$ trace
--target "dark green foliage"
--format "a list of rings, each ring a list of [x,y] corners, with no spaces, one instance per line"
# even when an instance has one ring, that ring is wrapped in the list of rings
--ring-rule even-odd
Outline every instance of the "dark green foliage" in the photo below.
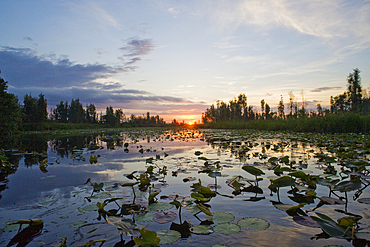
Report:
[[[6,137],[11,137],[18,128],[21,122],[21,118],[22,114],[18,102],[18,98],[13,94],[7,92],[7,82],[0,78],[0,120],[1,118],[0,125],[0,135],[3,142]]]
[[[69,108],[69,121],[73,123],[81,123],[85,122],[85,111],[82,105],[82,102],[81,104],[78,97],[76,100],[73,100],[72,98],[71,104]]]

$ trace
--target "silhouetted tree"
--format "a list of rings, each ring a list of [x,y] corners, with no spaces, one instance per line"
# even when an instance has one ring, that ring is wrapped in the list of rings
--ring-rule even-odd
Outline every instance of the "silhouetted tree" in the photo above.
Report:
[[[353,70],[354,72],[349,74],[347,78],[348,86],[348,96],[351,106],[351,111],[356,112],[360,110],[361,103],[362,99],[362,91],[360,74],[360,70],[357,68]]]
[[[86,119],[87,123],[95,123],[97,122],[96,109],[95,105],[91,103],[90,104],[86,106]]]
[[[18,103],[18,98],[13,94],[7,93],[7,81],[0,77],[0,134],[1,138],[0,143],[7,140],[7,137],[11,137],[18,128],[21,123],[22,117],[22,111]]]
[[[38,115],[37,113],[38,109],[38,105],[37,98],[35,98],[30,95],[26,94],[24,97],[23,106],[24,120],[22,120],[26,123],[35,123],[39,122],[37,120]]]
[[[278,116],[280,119],[284,119],[285,118],[284,105],[283,101],[283,97],[281,94],[281,98],[278,105]]]
[[[74,123],[83,123],[85,119],[85,111],[83,107],[82,102],[81,104],[78,97],[76,100],[72,99],[71,104],[69,108],[69,122]]]

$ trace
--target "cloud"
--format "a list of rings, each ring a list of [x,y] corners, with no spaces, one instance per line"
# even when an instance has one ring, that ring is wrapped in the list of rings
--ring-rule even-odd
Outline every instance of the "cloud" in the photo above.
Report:
[[[173,18],[176,18],[179,13],[179,10],[177,10],[173,7],[171,8],[170,9],[169,7],[168,12],[172,14]]]
[[[35,41],[30,37],[26,36],[22,39],[29,41],[33,41],[31,42]]]
[[[8,80],[10,80],[14,86],[20,88],[32,86],[35,87],[64,88],[82,84],[91,81],[102,78],[106,78],[111,75],[120,72],[126,68],[116,68],[102,64],[76,64],[65,58],[59,58],[54,61],[36,55],[34,51],[28,48],[23,48],[1,47],[0,52],[0,62],[2,69]]]
[[[83,104],[94,103],[98,109],[104,111],[106,106],[111,105],[115,108],[134,109],[136,113],[144,111],[149,111],[153,114],[167,114],[171,112],[180,112],[189,109],[200,114],[206,106],[201,102],[193,102],[183,98],[168,96],[160,96],[143,90],[127,89],[120,82],[112,81],[111,77],[117,74],[131,70],[131,65],[139,61],[141,56],[150,53],[153,48],[151,40],[147,40],[131,39],[123,49],[130,60],[124,64],[116,66],[112,66],[104,64],[79,64],[71,61],[66,57],[57,58],[54,56],[38,56],[34,50],[26,48],[0,47],[0,64],[3,76],[9,83],[8,91],[19,96],[21,103],[25,94],[30,94],[36,98],[42,92],[47,99],[49,108],[54,106],[62,101],[68,101],[79,98]]]
[[[213,12],[213,16],[219,20],[224,26],[228,26],[232,25],[236,27],[244,24],[257,26],[264,29],[273,28],[277,26],[283,26],[297,31],[301,33],[314,36],[327,38],[336,37],[349,37],[352,35],[359,37],[363,37],[368,41],[370,37],[369,28],[369,18],[370,4],[369,2],[358,2],[349,4],[343,1],[339,2],[335,0],[317,1],[297,1],[275,0],[260,1],[258,0],[239,0],[232,3],[228,1],[221,1],[218,5],[212,2],[212,5],[218,7]]]
[[[122,28],[122,26],[116,19],[100,6],[96,3],[90,1],[88,2],[84,2],[78,3],[70,2],[67,4],[77,15],[81,17],[85,17],[89,18],[89,22],[94,23],[96,27],[97,26],[103,29],[104,29],[108,26],[111,26],[115,28],[120,29]]]
[[[120,48],[120,49],[124,54],[120,57],[119,58],[123,63],[126,67],[127,66],[132,69],[135,69],[136,67],[131,65],[141,60],[141,56],[146,55],[153,51],[154,49],[154,45],[152,40],[150,39],[143,39],[143,40],[132,38],[126,41],[126,45]]]
[[[316,88],[309,91],[312,92],[320,92],[327,91],[336,90],[340,90],[343,88],[341,87],[319,87],[321,88]]]

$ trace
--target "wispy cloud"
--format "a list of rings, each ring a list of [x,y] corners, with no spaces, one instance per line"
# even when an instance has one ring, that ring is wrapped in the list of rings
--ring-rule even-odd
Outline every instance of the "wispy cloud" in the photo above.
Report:
[[[212,4],[217,7],[213,14],[221,23],[228,26],[232,25],[237,26],[245,24],[250,25],[255,25],[266,30],[277,26],[284,26],[296,30],[301,33],[325,38],[338,37],[349,37],[353,35],[369,40],[370,36],[369,28],[369,21],[370,3],[365,1],[360,1],[349,4],[345,1],[328,0],[324,1],[297,1],[275,0],[260,1],[258,0],[242,0],[231,3],[223,0],[220,5]]]
[[[176,18],[179,13],[179,9],[178,11],[175,7],[172,7],[168,9],[168,12],[172,14],[173,18]]]
[[[33,42],[33,39],[31,37],[25,36],[23,39],[27,41],[29,41]]]
[[[150,39],[144,39],[142,40],[134,38],[130,38],[132,39],[127,40],[125,46],[121,47],[120,49],[124,54],[120,57],[118,58],[126,65],[124,66],[128,66],[133,69],[132,64],[133,64],[141,60],[140,56],[146,55],[153,51],[154,49],[154,45],[152,40]]]
[[[69,2],[68,4],[72,10],[78,14],[80,16],[84,16],[88,18],[102,28],[104,28],[107,26],[111,26],[115,28],[120,29],[124,27],[108,12],[101,6],[98,4],[94,2],[89,1],[88,3],[84,3],[78,4],[80,3]]]
[[[341,87],[319,87],[321,88],[316,88],[309,91],[312,92],[318,92],[329,91],[336,90],[340,90],[343,88]]]

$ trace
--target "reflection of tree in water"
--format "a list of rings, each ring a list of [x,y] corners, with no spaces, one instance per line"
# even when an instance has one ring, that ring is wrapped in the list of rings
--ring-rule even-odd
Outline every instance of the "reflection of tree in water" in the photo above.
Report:
[[[0,193],[4,190],[8,188],[6,184],[10,181],[6,178],[10,175],[16,172],[18,168],[20,159],[21,159],[21,155],[14,156],[10,155],[10,157],[5,156],[7,154],[5,153],[4,152],[5,155],[1,155],[0,160]],[[0,194],[0,198],[1,200],[1,196]]]
[[[50,145],[51,149],[59,155],[62,157],[60,158],[69,157],[71,153],[72,155],[72,150],[77,149],[81,149],[86,148],[91,149],[91,147],[93,147],[97,146],[97,135],[89,135],[85,136],[74,136],[64,137],[57,139],[55,139],[50,141]]]

